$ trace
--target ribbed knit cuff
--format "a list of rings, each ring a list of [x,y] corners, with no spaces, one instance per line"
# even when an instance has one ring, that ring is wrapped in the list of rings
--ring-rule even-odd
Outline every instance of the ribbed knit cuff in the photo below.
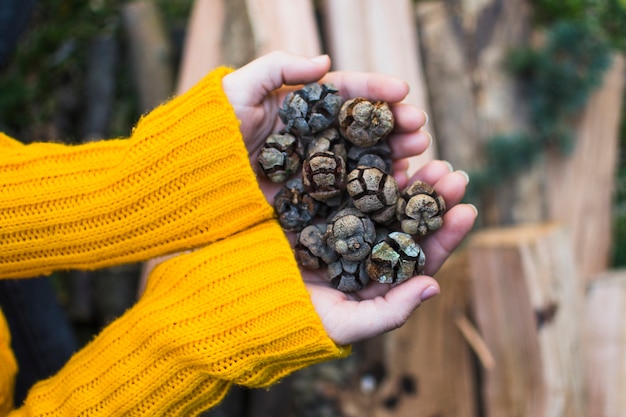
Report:
[[[273,212],[260,190],[239,130],[239,122],[221,87],[222,77],[230,70],[222,68],[214,71],[188,92],[157,108],[139,122],[130,139],[106,141],[75,146],[41,143],[18,147],[5,137],[0,176],[0,277],[26,277],[62,269],[92,269],[123,263],[134,262],[206,244],[223,238],[272,217]]]
[[[17,365],[16,360],[11,349],[10,336],[8,325],[0,310],[0,415],[4,416],[13,408],[13,399],[15,382],[15,378],[17,374]]]
[[[294,371],[310,364],[347,355],[350,349],[337,346],[328,338],[311,302],[286,238],[277,221],[271,220],[200,250],[165,261],[153,271],[144,295],[137,305],[110,326],[88,346],[72,358],[65,368],[55,377],[34,387],[27,400],[29,409],[45,412],[76,415],[86,410],[93,411],[95,415],[139,414],[148,415],[170,415],[181,410],[199,410],[207,405],[207,400],[218,401],[232,382],[256,388],[266,386]]]

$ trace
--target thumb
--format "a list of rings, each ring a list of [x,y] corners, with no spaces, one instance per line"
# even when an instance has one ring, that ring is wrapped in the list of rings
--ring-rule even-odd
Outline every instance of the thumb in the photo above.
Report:
[[[281,51],[277,51],[265,55],[252,61],[229,75],[230,80],[241,91],[255,92],[255,96],[259,98],[259,102],[268,94],[285,84],[289,85],[304,84],[316,81],[323,77],[330,70],[330,59],[327,54],[310,58]]]

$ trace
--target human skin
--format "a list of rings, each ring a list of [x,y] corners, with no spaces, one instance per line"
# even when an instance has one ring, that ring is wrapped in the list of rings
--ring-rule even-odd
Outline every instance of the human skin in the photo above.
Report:
[[[444,198],[447,207],[442,228],[419,242],[428,258],[424,275],[414,277],[397,286],[375,283],[356,293],[344,293],[331,287],[321,271],[301,271],[314,306],[330,338],[340,345],[346,345],[375,336],[403,325],[415,309],[423,302],[439,293],[440,289],[436,280],[432,277],[472,228],[477,212],[474,206],[460,203],[469,178],[463,171],[454,171],[449,163],[442,161],[432,161],[424,165],[410,179],[407,174],[408,158],[423,153],[432,141],[430,134],[423,129],[428,117],[422,110],[402,102],[409,92],[409,87],[404,81],[384,75],[367,73],[329,72],[331,62],[327,55],[310,58],[274,51],[223,77],[223,88],[241,123],[240,127],[253,167],[258,167],[257,156],[267,136],[280,130],[283,126],[277,114],[286,94],[304,84],[317,81],[332,83],[344,98],[362,97],[388,102],[395,118],[395,127],[388,140],[392,150],[393,173],[401,189],[417,179],[427,182]],[[260,186],[270,205],[280,186],[259,176]],[[286,233],[293,245],[295,234]]]

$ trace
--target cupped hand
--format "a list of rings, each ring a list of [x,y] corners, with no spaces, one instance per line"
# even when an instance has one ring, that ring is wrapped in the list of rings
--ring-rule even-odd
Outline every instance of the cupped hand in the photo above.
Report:
[[[433,161],[420,168],[411,180],[407,176],[408,158],[422,153],[430,146],[431,136],[422,129],[427,120],[426,114],[413,106],[401,103],[408,93],[408,84],[396,78],[378,74],[346,72],[329,72],[330,61],[327,56],[310,58],[274,51],[223,77],[223,88],[241,123],[240,128],[254,168],[258,166],[257,155],[267,136],[280,130],[284,126],[277,115],[286,94],[304,84],[317,81],[333,83],[344,99],[359,97],[388,102],[394,114],[395,127],[388,140],[392,149],[393,171],[399,187],[403,188],[415,179],[420,179],[434,185],[435,190],[445,199],[448,209],[444,217],[444,227],[419,242],[427,257],[425,275],[412,278],[396,286],[373,283],[360,292],[347,294],[332,288],[324,276],[324,271],[303,271],[302,275],[310,293],[312,302],[330,338],[339,345],[350,344],[389,331],[402,325],[421,302],[439,293],[439,286],[432,276],[472,228],[477,211],[472,205],[459,204],[464,194],[467,183],[467,175],[459,171],[453,172],[447,162]],[[272,183],[259,175],[259,183],[270,205],[280,185]],[[290,241],[295,242],[294,234],[287,234]]]

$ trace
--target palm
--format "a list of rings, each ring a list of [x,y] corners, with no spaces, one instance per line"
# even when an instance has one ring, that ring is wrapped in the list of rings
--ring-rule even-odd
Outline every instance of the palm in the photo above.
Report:
[[[223,81],[224,89],[241,123],[241,129],[253,168],[258,166],[258,152],[268,135],[279,131],[283,125],[276,115],[285,96],[296,85],[320,80],[333,83],[345,98],[360,97],[391,102],[396,122],[394,132],[388,137],[392,150],[394,174],[401,189],[416,178],[434,185],[436,191],[445,199],[448,210],[444,218],[444,226],[436,233],[420,242],[427,258],[426,274],[433,275],[471,228],[476,214],[470,206],[458,204],[465,191],[466,177],[458,172],[451,172],[449,164],[439,161],[429,162],[410,179],[406,177],[407,158],[423,153],[430,143],[430,136],[421,130],[426,121],[424,113],[412,106],[399,103],[407,96],[408,88],[405,83],[394,78],[379,75],[355,73],[326,73],[330,63],[321,61],[312,62],[304,58],[282,53],[274,53],[255,61],[225,77]],[[312,302],[329,336],[338,344],[348,344],[400,326],[419,304],[425,290],[430,287],[438,292],[438,283],[428,276],[411,279],[396,287],[375,283],[356,293],[347,294],[332,288],[325,276],[325,271],[302,271],[303,279],[310,293]],[[270,205],[281,185],[273,183],[259,175],[259,184]],[[290,233],[286,235],[293,245],[296,236]]]

